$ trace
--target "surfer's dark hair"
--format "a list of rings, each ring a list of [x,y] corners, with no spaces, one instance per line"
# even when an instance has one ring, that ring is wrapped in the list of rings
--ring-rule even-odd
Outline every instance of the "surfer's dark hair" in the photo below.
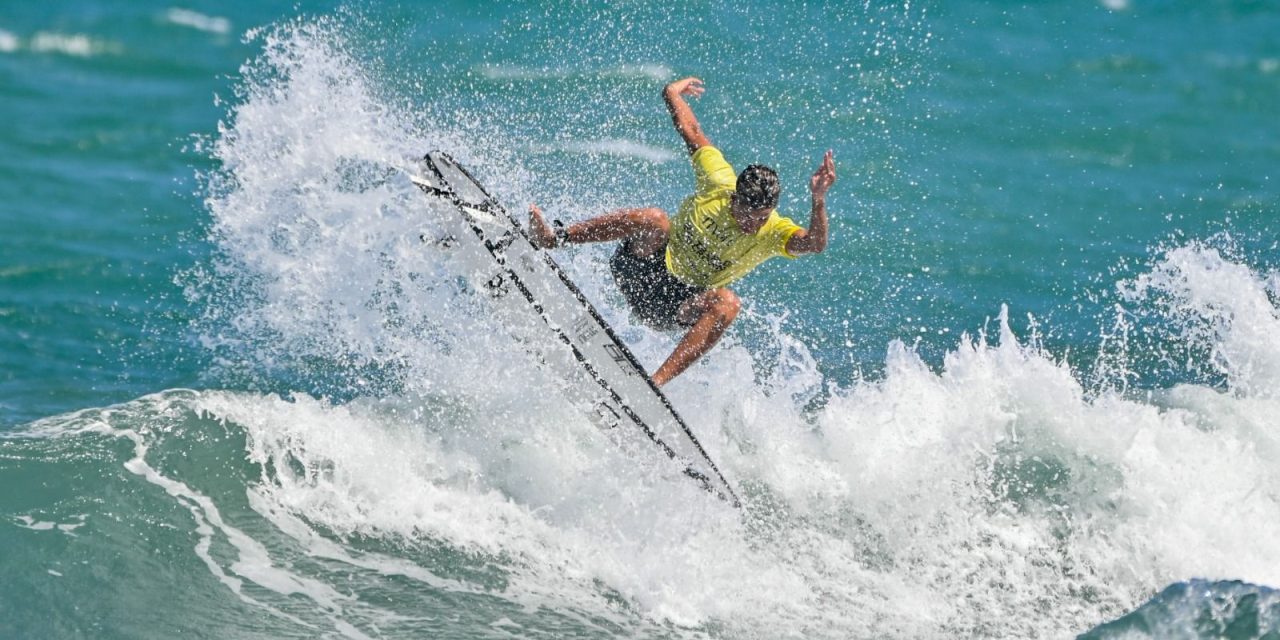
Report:
[[[753,210],[775,208],[778,202],[780,193],[780,183],[776,172],[772,168],[762,165],[754,164],[745,168],[740,174],[737,179],[735,195],[739,202]]]

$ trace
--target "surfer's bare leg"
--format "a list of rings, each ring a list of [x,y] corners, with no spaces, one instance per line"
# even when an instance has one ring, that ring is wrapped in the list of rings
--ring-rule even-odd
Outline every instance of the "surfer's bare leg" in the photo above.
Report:
[[[621,209],[568,226],[563,237],[572,244],[613,241],[626,239],[630,240],[632,251],[639,256],[648,256],[665,246],[669,227],[668,216],[660,209],[649,207],[645,208]],[[537,205],[531,205],[529,226],[531,239],[538,248],[551,248],[561,245],[561,240],[547,223]]]
[[[678,344],[673,352],[652,376],[654,383],[661,386],[683,372],[706,353],[718,342],[740,311],[741,303],[737,295],[727,288],[717,288],[705,292],[685,302],[680,308],[678,317],[681,322],[692,322],[692,326]]]

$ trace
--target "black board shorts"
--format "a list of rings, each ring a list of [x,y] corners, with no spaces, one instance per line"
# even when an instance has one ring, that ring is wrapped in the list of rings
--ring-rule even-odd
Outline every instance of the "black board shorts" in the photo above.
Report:
[[[633,254],[629,240],[620,244],[610,261],[610,268],[620,290],[635,314],[645,324],[658,329],[673,329],[684,325],[679,322],[678,314],[681,304],[706,290],[683,283],[668,271],[665,262],[665,246],[649,256],[642,257]]]

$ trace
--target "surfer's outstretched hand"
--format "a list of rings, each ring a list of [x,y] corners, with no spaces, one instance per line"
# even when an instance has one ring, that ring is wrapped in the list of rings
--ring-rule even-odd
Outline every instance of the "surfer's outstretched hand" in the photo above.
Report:
[[[557,247],[557,239],[554,232],[548,225],[542,215],[542,212],[536,204],[531,204],[529,210],[529,228],[530,238],[535,247],[544,249]]]
[[[825,154],[821,165],[813,175],[810,182],[811,192],[815,198],[820,198],[824,196],[829,188],[836,181],[836,174],[832,151],[828,150]]]
[[[666,91],[676,95],[692,97],[699,97],[704,93],[705,89],[701,80],[695,77],[689,77],[674,81],[666,86]]]

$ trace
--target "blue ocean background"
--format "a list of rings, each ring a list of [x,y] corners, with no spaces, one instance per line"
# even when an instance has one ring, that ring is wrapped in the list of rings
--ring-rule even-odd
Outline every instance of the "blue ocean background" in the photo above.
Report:
[[[8,2],[0,12],[0,424],[0,638],[299,637],[816,637],[1277,638],[1280,625],[1280,244],[1274,215],[1280,207],[1280,4],[1240,0],[1109,0],[1063,3],[499,3]],[[515,214],[534,202],[568,222],[621,206],[675,207],[692,186],[691,171],[658,95],[666,81],[698,75],[708,90],[692,107],[735,167],[763,161],[782,174],[782,213],[807,222],[807,177],[832,148],[840,176],[830,195],[832,246],[821,256],[770,262],[737,285],[745,310],[721,347],[666,389],[746,503],[740,512],[699,491],[663,461],[630,458],[571,408],[465,287],[461,267],[417,239],[436,230],[403,174],[423,152],[443,148],[473,170]],[[651,370],[670,352],[674,338],[634,323],[606,275],[609,247],[579,247],[555,255]]]

